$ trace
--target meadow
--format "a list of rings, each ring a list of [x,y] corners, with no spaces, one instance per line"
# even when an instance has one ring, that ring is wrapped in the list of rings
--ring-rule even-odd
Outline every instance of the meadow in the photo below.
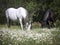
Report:
[[[26,30],[22,30],[17,26],[12,26],[9,28],[8,29],[7,25],[0,25],[0,45],[60,45],[60,28],[50,28],[52,29],[44,28],[43,29],[38,27],[39,28],[35,28],[35,27],[30,30],[31,31]]]

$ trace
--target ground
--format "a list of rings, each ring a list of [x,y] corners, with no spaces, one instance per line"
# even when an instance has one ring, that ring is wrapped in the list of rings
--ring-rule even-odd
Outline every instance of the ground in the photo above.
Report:
[[[59,39],[60,39],[59,35],[60,37],[59,33],[60,34],[59,28],[50,28],[52,29],[45,28],[41,29],[43,28],[34,28],[29,31],[27,30],[22,30],[17,26],[12,26],[9,28],[5,25],[0,25],[0,45],[59,45],[60,43]]]

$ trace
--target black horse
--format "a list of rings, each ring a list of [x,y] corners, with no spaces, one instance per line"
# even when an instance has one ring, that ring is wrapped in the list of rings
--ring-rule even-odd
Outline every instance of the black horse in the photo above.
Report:
[[[49,28],[54,27],[54,14],[52,10],[48,9],[45,14],[43,19],[41,23],[41,25],[43,28],[48,27]]]

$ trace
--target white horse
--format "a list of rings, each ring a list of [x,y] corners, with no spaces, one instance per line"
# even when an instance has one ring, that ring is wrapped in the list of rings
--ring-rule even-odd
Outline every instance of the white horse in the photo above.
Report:
[[[6,15],[8,26],[9,27],[10,26],[9,21],[10,20],[14,21],[19,20],[20,26],[21,24],[21,28],[23,31],[23,25],[22,20],[24,19],[26,29],[29,30],[30,30],[31,24],[28,19],[28,13],[26,9],[22,7],[20,7],[16,9],[14,8],[8,8],[6,11]]]

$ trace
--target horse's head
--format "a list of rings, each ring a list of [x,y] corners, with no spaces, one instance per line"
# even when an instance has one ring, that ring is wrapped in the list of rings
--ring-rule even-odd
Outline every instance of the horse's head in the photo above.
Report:
[[[31,21],[30,21],[26,23],[26,29],[29,30],[31,29]]]

